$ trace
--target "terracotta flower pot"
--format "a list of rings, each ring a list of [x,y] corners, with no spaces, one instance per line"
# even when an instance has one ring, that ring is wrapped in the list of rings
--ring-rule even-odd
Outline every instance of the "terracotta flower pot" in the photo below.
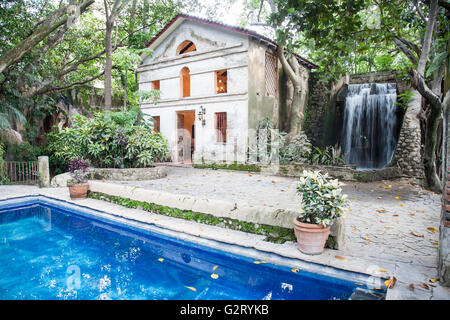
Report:
[[[315,224],[303,223],[294,218],[294,231],[297,238],[297,241],[300,251],[306,254],[314,255],[322,253],[324,249],[326,241],[330,233],[330,226],[325,228],[321,225]]]
[[[71,200],[72,199],[83,199],[87,198],[87,193],[89,185],[88,183],[79,183],[81,184],[77,184],[69,185],[69,191]]]

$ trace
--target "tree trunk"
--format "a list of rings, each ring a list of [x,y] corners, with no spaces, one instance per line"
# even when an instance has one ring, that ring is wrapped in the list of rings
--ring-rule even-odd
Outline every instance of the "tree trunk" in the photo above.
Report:
[[[112,59],[111,55],[112,49],[111,41],[113,26],[108,20],[106,24],[105,47],[105,65],[104,82],[105,110],[111,110],[112,98],[111,74],[112,70]]]
[[[116,19],[129,0],[115,0],[113,7],[109,10],[108,0],[104,0],[104,3],[106,15],[106,24],[105,47],[105,51],[106,55],[105,60],[104,85],[105,105],[105,110],[110,110],[112,103],[112,88],[111,84],[112,58],[111,56],[112,52],[112,45],[111,41],[112,37],[112,33]],[[116,34],[117,37],[117,31]]]
[[[439,125],[439,121],[441,118],[442,110],[438,108],[431,107],[431,110],[427,118],[427,123],[425,136],[424,155],[423,159],[424,163],[425,175],[429,188],[433,191],[438,193],[442,191],[442,188],[440,180],[437,174],[436,161],[437,132]]]
[[[288,138],[293,137],[301,131],[304,118],[304,111],[306,99],[306,92],[304,92],[304,80],[301,73],[301,67],[295,56],[292,55],[288,58],[285,57],[285,50],[283,45],[279,45],[278,50],[278,57],[282,65],[283,69],[292,85],[292,102],[290,103],[290,107],[288,125],[289,127]],[[287,99],[290,99],[289,95]]]
[[[127,74],[128,74],[127,70],[125,70],[124,79],[124,96],[123,107],[123,111],[126,111],[127,109],[127,97],[128,83]]]

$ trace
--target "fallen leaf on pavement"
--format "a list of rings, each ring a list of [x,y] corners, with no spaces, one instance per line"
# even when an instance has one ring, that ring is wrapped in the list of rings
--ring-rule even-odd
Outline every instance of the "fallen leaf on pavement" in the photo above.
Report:
[[[426,284],[422,282],[421,283],[421,287],[425,289],[429,290],[429,286]]]
[[[409,233],[417,237],[424,237],[424,235],[422,234],[420,234],[412,231]]]
[[[388,212],[384,209],[377,209],[376,211],[380,213],[385,213]]]
[[[393,288],[395,284],[397,279],[394,277],[393,277],[390,279],[385,281],[385,284],[387,288],[391,289]]]
[[[437,230],[436,229],[432,227],[428,227],[427,230],[434,232],[433,233],[437,232]]]
[[[346,258],[341,256],[335,256],[335,258],[341,260],[345,261],[349,259]]]
[[[414,291],[414,284],[411,283],[409,286],[409,289],[412,291]]]

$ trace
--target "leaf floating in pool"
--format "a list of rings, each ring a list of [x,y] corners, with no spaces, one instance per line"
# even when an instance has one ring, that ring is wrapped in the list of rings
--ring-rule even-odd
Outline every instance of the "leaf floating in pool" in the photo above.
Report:
[[[262,262],[258,261],[254,261],[253,263],[256,264],[260,264]]]
[[[211,273],[211,278],[216,279],[219,277],[217,274],[213,273],[212,275]]]
[[[163,262],[165,260],[163,258],[159,258],[158,260],[159,262]]]
[[[220,266],[216,265],[211,269],[214,271]]]
[[[198,290],[194,287],[190,287],[188,286],[185,288],[187,288],[195,292]]]
[[[297,268],[292,268],[291,271],[295,273],[296,273],[300,270]]]

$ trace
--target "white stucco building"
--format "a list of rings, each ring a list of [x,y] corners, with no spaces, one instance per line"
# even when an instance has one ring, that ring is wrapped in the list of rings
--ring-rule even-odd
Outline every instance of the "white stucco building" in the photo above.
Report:
[[[177,15],[149,44],[152,54],[145,57],[139,69],[139,90],[160,90],[160,97],[156,104],[151,99],[141,103],[141,111],[157,120],[155,128],[168,138],[173,162],[209,163],[214,162],[243,163],[247,162],[247,151],[252,142],[252,133],[259,121],[267,117],[278,121],[278,107],[280,96],[280,65],[276,56],[277,44],[254,32],[186,15]],[[303,67],[308,71],[317,66],[298,56]]]

